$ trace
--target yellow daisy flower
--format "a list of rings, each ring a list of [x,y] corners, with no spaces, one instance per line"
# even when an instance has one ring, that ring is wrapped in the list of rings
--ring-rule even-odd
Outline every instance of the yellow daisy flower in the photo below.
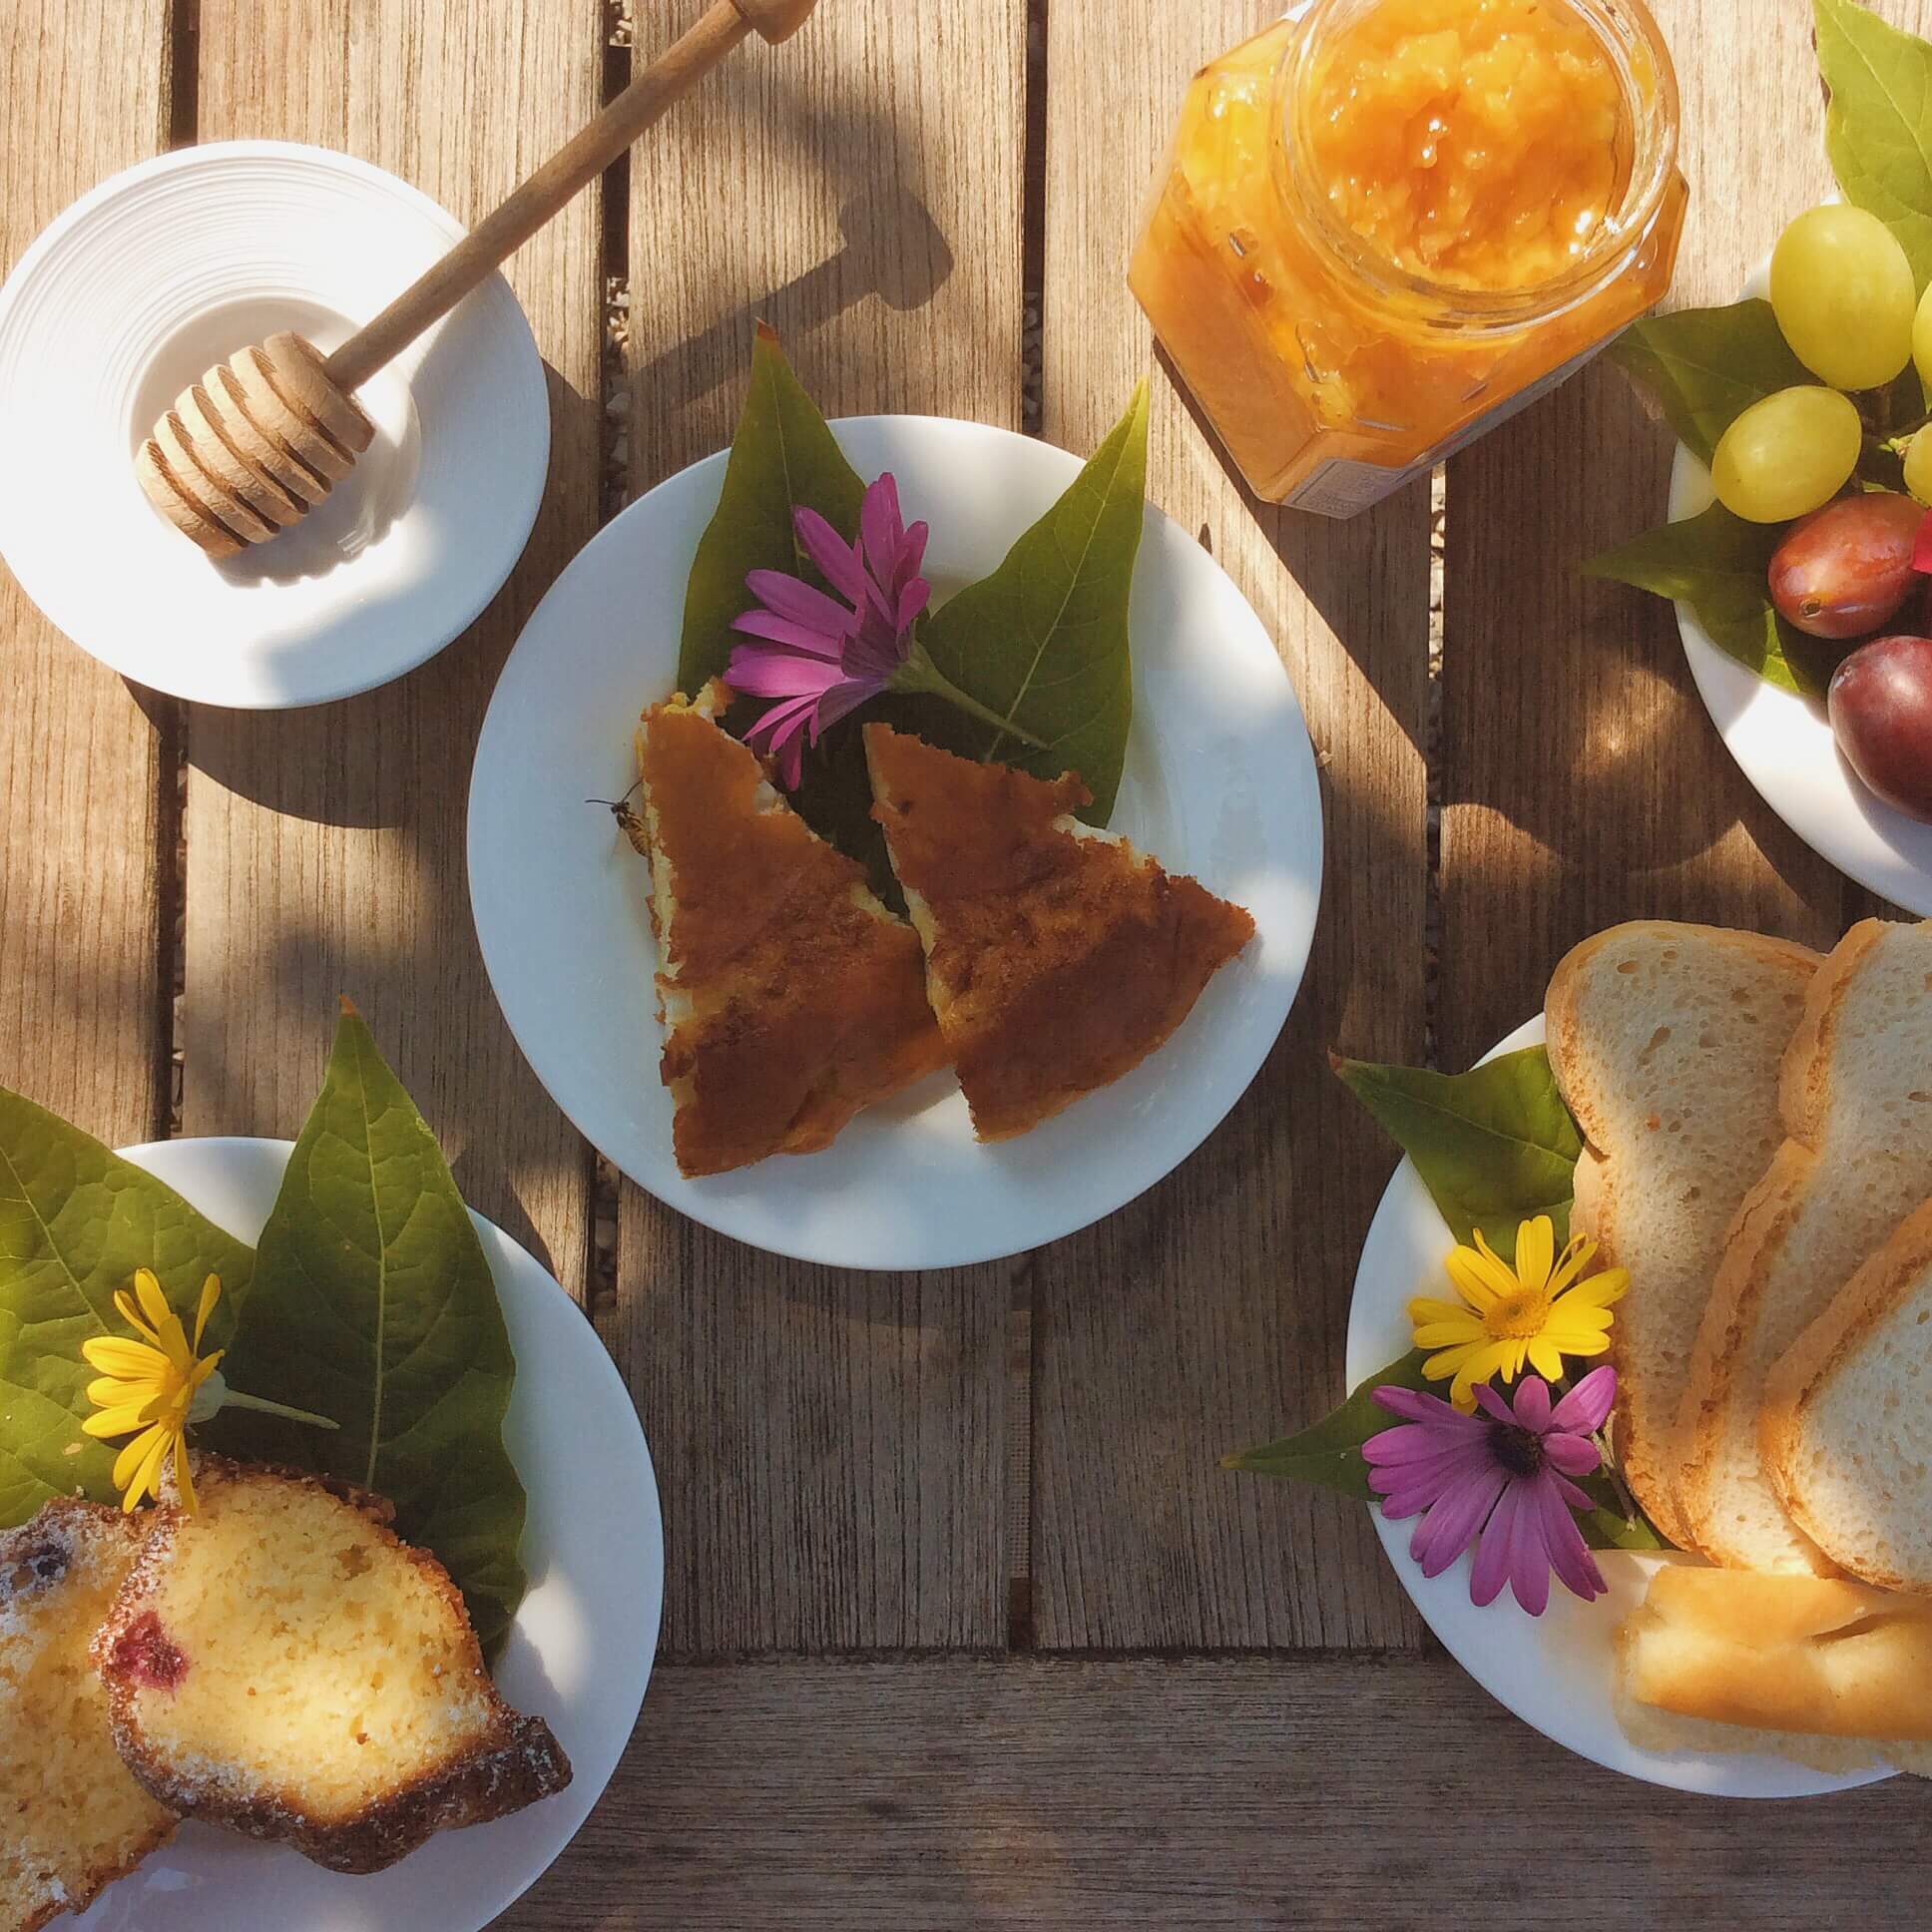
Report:
[[[1561,1378],[1564,1356],[1594,1357],[1607,1351],[1612,1305],[1628,1289],[1628,1271],[1618,1267],[1584,1278],[1598,1244],[1574,1235],[1559,1255],[1555,1253],[1553,1222],[1544,1214],[1520,1223],[1514,1268],[1500,1259],[1477,1229],[1474,1248],[1457,1245],[1445,1265],[1462,1304],[1420,1296],[1408,1303],[1415,1347],[1433,1351],[1423,1366],[1428,1380],[1450,1379],[1452,1405],[1466,1413],[1475,1409],[1474,1387],[1499,1375],[1506,1385],[1521,1375],[1527,1363],[1549,1382]]]
[[[142,1339],[102,1336],[82,1343],[83,1358],[102,1373],[85,1391],[99,1412],[82,1421],[83,1432],[98,1439],[133,1434],[114,1463],[113,1482],[123,1494],[123,1510],[131,1514],[146,1496],[159,1497],[161,1475],[172,1459],[180,1503],[192,1514],[198,1508],[187,1451],[186,1431],[232,1405],[334,1431],[335,1420],[228,1388],[218,1368],[225,1350],[199,1356],[206,1325],[223,1291],[219,1275],[210,1272],[204,1282],[191,1341],[152,1270],[139,1267],[134,1276],[134,1294],[117,1290],[115,1308]]]
[[[99,1411],[82,1422],[83,1432],[100,1440],[135,1432],[114,1463],[113,1482],[123,1493],[123,1510],[131,1514],[146,1496],[158,1495],[162,1471],[171,1458],[182,1503],[192,1513],[197,1507],[186,1449],[186,1432],[199,1391],[216,1371],[224,1350],[198,1358],[205,1327],[222,1291],[219,1275],[209,1274],[204,1283],[191,1342],[152,1270],[139,1267],[134,1276],[134,1295],[118,1289],[114,1305],[141,1340],[104,1336],[83,1342],[82,1355],[100,1374],[85,1393]]]

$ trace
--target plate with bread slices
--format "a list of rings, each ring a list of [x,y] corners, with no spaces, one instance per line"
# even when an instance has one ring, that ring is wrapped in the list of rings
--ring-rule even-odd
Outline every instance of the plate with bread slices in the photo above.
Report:
[[[520,1554],[530,1582],[493,1669],[487,1669],[460,1593],[435,1558],[398,1540],[383,1499],[325,1478],[197,1454],[194,1511],[170,1488],[150,1511],[59,1497],[0,1539],[0,1716],[34,1746],[9,1753],[19,1788],[0,1847],[0,1926],[76,1925],[102,1932],[205,1932],[209,1926],[275,1926],[289,1932],[478,1932],[534,1882],[576,1833],[612,1775],[637,1719],[655,1649],[664,1571],[655,1479],[630,1398],[594,1331],[544,1267],[499,1229],[473,1214],[519,1364],[503,1437],[529,1498]],[[131,1149],[126,1155],[238,1237],[255,1239],[277,1197],[290,1143],[204,1138]]]
[[[1082,819],[1091,791],[1077,773],[968,754],[889,710],[848,720],[860,809],[883,833],[884,881],[804,822],[777,757],[728,709],[746,701],[721,683],[678,689],[686,585],[726,481],[725,453],[674,475],[625,511],[568,567],[530,620],[503,672],[476,752],[468,822],[471,898],[488,973],[518,1043],[555,1101],[620,1171],[692,1217],[773,1253],[874,1269],[958,1266],[1023,1251],[1091,1224],[1151,1188],[1199,1146],[1247,1087],[1283,1024],[1307,958],[1320,887],[1320,800],[1306,726],[1272,642],[1228,577],[1158,509],[1145,510],[1128,612],[1133,714],[1114,810],[1104,829]],[[1083,472],[1070,454],[984,424],[872,416],[829,425],[854,473],[891,480],[922,543],[934,610],[989,575]]]
[[[1468,1555],[1424,1576],[1414,1521],[1374,1520],[1398,1576],[1445,1647],[1502,1702],[1554,1739],[1614,1769],[1681,1789],[1756,1797],[1808,1795],[1932,1764],[1932,925],[1868,921],[1854,927],[1828,956],[1761,935],[1660,921],[1617,926],[1575,947],[1553,975],[1544,1012],[1488,1056],[1539,1045],[1579,1135],[1571,1228],[1596,1243],[1595,1262],[1628,1272],[1607,1337],[1617,1388],[1605,1438],[1616,1474],[1658,1549],[1595,1548],[1604,1593],[1593,1600],[1558,1588],[1539,1617],[1506,1597],[1477,1606]],[[1416,1168],[1405,1161],[1381,1203],[1358,1269],[1346,1352],[1350,1387],[1374,1377],[1411,1343],[1411,1296],[1439,1294],[1451,1236]]]

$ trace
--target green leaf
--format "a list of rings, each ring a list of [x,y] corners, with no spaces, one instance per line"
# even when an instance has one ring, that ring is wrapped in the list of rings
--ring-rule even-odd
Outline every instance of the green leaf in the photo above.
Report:
[[[1932,45],[1895,28],[1852,0],[1813,0],[1819,67],[1830,94],[1826,120],[1826,148],[1844,198],[1882,219],[1904,246],[1921,290],[1932,280]]]
[[[1018,539],[993,575],[957,594],[929,619],[922,640],[941,673],[958,688],[1042,741],[1044,750],[980,726],[973,735],[976,756],[999,758],[1048,779],[1076,769],[1094,798],[1080,817],[1101,826],[1111,817],[1133,713],[1128,610],[1144,519],[1149,390],[1144,380],[1123,416],[1059,502]]]
[[[432,1551],[459,1585],[486,1651],[500,1641],[526,1584],[517,1556],[526,1498],[501,1439],[515,1366],[488,1262],[435,1139],[346,1001],[323,1086],[295,1147],[258,1247],[255,1280],[223,1372],[233,1388],[336,1419],[338,1432],[234,1408],[224,1408],[207,1433],[223,1453],[290,1465],[363,1485],[395,1504],[397,1534]]]
[[[1751,298],[1720,307],[1684,309],[1634,322],[1613,344],[1608,354],[1660,405],[1680,439],[1707,466],[1723,432],[1745,408],[1778,389],[1816,381],[1787,346],[1767,301]]]
[[[1372,1500],[1360,1447],[1370,1436],[1396,1425],[1398,1419],[1372,1401],[1373,1390],[1384,1385],[1418,1390],[1428,1386],[1422,1374],[1424,1351],[1414,1350],[1367,1378],[1337,1410],[1299,1434],[1225,1457],[1221,1467],[1315,1483],[1363,1501]]]
[[[698,547],[687,589],[679,668],[679,688],[691,697],[726,669],[733,642],[732,623],[754,604],[743,580],[751,570],[771,568],[823,585],[796,540],[792,513],[800,506],[817,510],[848,540],[856,535],[865,485],[844,457],[819,410],[795,377],[769,325],[758,323],[745,399],[728,456],[718,507]],[[733,709],[731,724],[739,734],[765,708],[740,701]]]
[[[718,507],[700,543],[687,588],[679,672],[679,688],[691,696],[725,671],[735,637],[730,627],[754,602],[743,581],[752,569],[776,569],[824,589],[823,579],[796,541],[793,514],[799,506],[815,509],[847,539],[856,536],[865,485],[847,461],[818,409],[789,366],[773,330],[760,322],[755,335],[746,395],[729,452]],[[860,734],[855,725],[832,730],[804,752],[801,784],[788,801],[814,831],[867,867],[874,892],[902,911],[903,899],[887,861],[882,833],[874,820]],[[931,701],[885,696],[866,708],[864,715],[950,745],[952,713]],[[725,715],[725,726],[741,740],[769,706],[740,695]]]
[[[1567,1238],[1576,1165],[1583,1143],[1558,1091],[1544,1047],[1534,1046],[1501,1056],[1464,1074],[1449,1076],[1422,1069],[1373,1065],[1330,1056],[1333,1070],[1407,1154],[1458,1241],[1466,1242],[1477,1227],[1501,1257],[1513,1261],[1518,1222],[1543,1212],[1552,1216],[1559,1248]]]
[[[1769,560],[1788,529],[1784,524],[1749,524],[1715,503],[1698,515],[1660,527],[1587,561],[1582,567],[1587,575],[1623,582],[1665,597],[1690,603],[1714,644],[1774,686],[1809,695],[1822,693],[1841,650],[1804,637],[1778,619],[1770,600],[1767,577]]]
[[[255,1261],[252,1251],[205,1218],[170,1189],[52,1113],[0,1087],[0,1528],[22,1523],[53,1495],[81,1493],[103,1503],[117,1499],[110,1475],[119,1446],[83,1437],[78,1423],[94,1411],[84,1392],[96,1373],[81,1359],[82,1342],[103,1335],[133,1335],[112,1304],[115,1290],[130,1287],[137,1267],[152,1267],[169,1299],[191,1328],[205,1275],[219,1273],[225,1290],[204,1338],[205,1348],[223,1347],[248,1295]]]
[[[1587,1546],[1595,1550],[1658,1551],[1675,1547],[1663,1538],[1646,1516],[1632,1504],[1635,1514],[1626,1516],[1623,1501],[1608,1473],[1601,1469],[1578,1483],[1597,1507],[1577,1514],[1578,1527]]]
[[[800,786],[786,795],[791,805],[820,836],[867,868],[871,890],[887,905],[903,914],[906,902],[887,858],[882,829],[872,816],[872,798],[860,724],[875,720],[962,755],[979,757],[980,745],[971,739],[972,724],[954,707],[928,696],[885,693],[868,703],[860,714],[827,730],[817,746],[804,748]],[[740,699],[726,719],[734,733],[740,737],[761,709]]]

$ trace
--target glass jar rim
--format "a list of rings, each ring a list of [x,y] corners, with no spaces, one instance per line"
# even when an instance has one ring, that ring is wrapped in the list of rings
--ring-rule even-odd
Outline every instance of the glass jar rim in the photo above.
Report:
[[[1439,307],[1460,328],[1508,330],[1564,313],[1586,301],[1618,276],[1652,229],[1677,177],[1680,101],[1676,70],[1664,36],[1645,0],[1568,0],[1610,53],[1639,135],[1630,184],[1582,257],[1556,277],[1516,289],[1484,291],[1405,269],[1336,216],[1321,191],[1304,115],[1297,111],[1311,77],[1314,52],[1342,13],[1380,0],[1301,0],[1286,16],[1294,28],[1275,73],[1273,158],[1283,205],[1305,218],[1321,244],[1380,295],[1407,296]],[[1640,50],[1653,76],[1648,94],[1641,86],[1630,56]]]

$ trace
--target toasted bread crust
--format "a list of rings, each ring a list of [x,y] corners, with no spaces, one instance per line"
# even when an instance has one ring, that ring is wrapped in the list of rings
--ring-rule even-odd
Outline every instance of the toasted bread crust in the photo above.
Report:
[[[1780,1111],[1788,1137],[1807,1146],[1815,1145],[1822,1132],[1828,1099],[1828,1071],[1840,1016],[1853,978],[1892,925],[1875,917],[1855,924],[1825,959],[1812,979],[1802,1016],[1785,1055],[1780,1077]]]
[[[206,1455],[196,1459],[197,1486],[206,1496],[226,1481],[265,1479],[313,1488],[360,1511],[379,1537],[409,1561],[449,1610],[464,1650],[493,1706],[488,1730],[463,1756],[434,1771],[399,1781],[352,1818],[328,1822],[312,1818],[289,1791],[268,1789],[244,1795],[228,1793],[211,1780],[188,1775],[151,1749],[139,1725],[136,1683],[117,1666],[117,1647],[135,1623],[151,1608],[163,1568],[188,1517],[176,1504],[163,1502],[155,1511],[152,1537],[94,1642],[93,1657],[108,1691],[115,1743],[133,1775],[157,1800],[183,1815],[208,1820],[255,1837],[290,1844],[318,1865],[361,1875],[385,1869],[439,1831],[497,1819],[566,1787],[572,1778],[569,1760],[544,1721],[517,1713],[494,1691],[457,1586],[431,1554],[402,1543],[388,1526],[394,1511],[384,1500],[345,1484],[298,1472],[238,1465]]]
[[[1932,1200],[1910,1213],[1888,1241],[1858,1269],[1778,1361],[1767,1378],[1758,1415],[1758,1440],[1765,1467],[1784,1507],[1805,1534],[1841,1569],[1880,1589],[1923,1593],[1931,1580],[1900,1575],[1842,1546],[1831,1518],[1813,1507],[1813,1498],[1800,1482],[1797,1462],[1804,1411],[1840,1367],[1856,1355],[1883,1322],[1907,1300],[1932,1263]]]
[[[1819,956],[1801,945],[1751,932],[1667,921],[1631,921],[1603,930],[1575,946],[1556,967],[1546,994],[1546,1047],[1559,1088],[1588,1145],[1577,1174],[1572,1228],[1597,1242],[1602,1266],[1641,1269],[1641,1258],[1627,1252],[1619,1232],[1620,1181],[1612,1118],[1605,1098],[1587,1079],[1581,1001],[1600,956],[1636,936],[1720,946],[1766,965],[1812,974]],[[1620,1336],[1632,1313],[1627,1302],[1612,1330],[1610,1358],[1620,1378],[1611,1431],[1624,1475],[1649,1517],[1672,1542],[1687,1546],[1690,1539],[1677,1493],[1683,1453],[1676,1392],[1652,1388]]]
[[[1774,1267],[1820,1179],[1818,1151],[1825,1133],[1840,1022],[1854,982],[1886,935],[1902,930],[1896,923],[1870,918],[1852,927],[1815,973],[1780,1070],[1779,1103],[1786,1139],[1736,1213],[1691,1359],[1682,1418],[1686,1455],[1680,1498],[1681,1511],[1693,1545],[1714,1562],[1740,1565],[1746,1561],[1722,1526],[1716,1488],[1729,1419],[1740,1406],[1761,1404],[1768,1388],[1743,1386],[1744,1351],[1762,1315]],[[1837,1574],[1838,1565],[1794,1513],[1791,1561],[1822,1577]],[[1764,1434],[1759,1420],[1751,1432],[1761,1445]],[[1770,1486],[1783,1499],[1775,1475]]]
[[[1680,1496],[1689,1544],[1719,1563],[1724,1557],[1706,1529],[1725,1413],[1732,1400],[1744,1397],[1738,1385],[1739,1353],[1762,1296],[1769,1257],[1782,1246],[1810,1184],[1817,1156],[1802,1142],[1788,1140],[1779,1147],[1762,1181],[1747,1196],[1734,1216],[1691,1359],[1683,1412],[1684,1460],[1681,1473]],[[1835,1566],[1807,1534],[1804,1555],[1810,1572],[1823,1578],[1835,1574]]]

